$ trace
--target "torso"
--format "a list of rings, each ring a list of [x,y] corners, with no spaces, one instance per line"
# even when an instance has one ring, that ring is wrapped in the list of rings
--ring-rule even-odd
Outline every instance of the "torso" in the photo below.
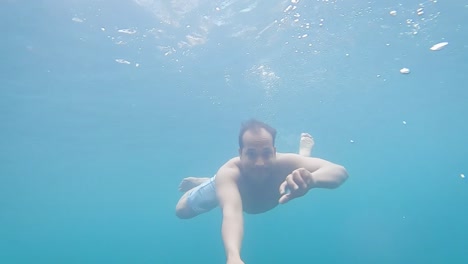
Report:
[[[278,205],[278,201],[280,197],[279,186],[283,183],[285,179],[294,168],[282,163],[279,154],[274,168],[269,176],[267,181],[260,183],[254,183],[248,180],[249,179],[241,174],[238,183],[239,190],[242,198],[243,209],[246,213],[255,214],[262,213],[272,209]]]

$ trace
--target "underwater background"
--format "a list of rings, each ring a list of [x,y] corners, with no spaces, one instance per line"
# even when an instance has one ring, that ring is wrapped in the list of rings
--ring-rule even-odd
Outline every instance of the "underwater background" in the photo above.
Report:
[[[237,138],[241,122],[254,117],[278,129],[277,148],[279,152],[297,152],[300,134],[307,131],[316,139],[312,155],[346,166],[350,177],[340,188],[332,190],[316,189],[301,198],[261,215],[245,215],[245,231],[242,252],[244,263],[468,263],[468,181],[468,88],[468,0],[430,1],[259,0],[255,1],[161,0],[92,1],[88,0],[2,0],[0,4],[0,20],[3,25],[0,75],[0,263],[226,263],[220,231],[221,217],[218,209],[189,220],[180,220],[175,215],[175,206],[181,194],[177,189],[181,180],[188,176],[210,177],[227,160],[237,155]]]

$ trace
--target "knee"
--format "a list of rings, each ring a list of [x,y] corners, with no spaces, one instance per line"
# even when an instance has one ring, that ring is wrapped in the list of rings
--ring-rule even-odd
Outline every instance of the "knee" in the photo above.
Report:
[[[187,207],[176,207],[176,212],[175,212],[177,217],[181,219],[188,219],[192,218],[197,215],[189,208]]]
[[[188,219],[193,217],[196,216],[195,212],[188,206],[185,199],[181,200],[183,201],[179,201],[179,202],[176,206],[176,211],[175,213],[178,218],[183,219]]]

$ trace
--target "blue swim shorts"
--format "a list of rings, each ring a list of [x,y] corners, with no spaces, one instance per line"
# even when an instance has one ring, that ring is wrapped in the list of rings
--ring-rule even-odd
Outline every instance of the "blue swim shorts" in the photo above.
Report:
[[[218,206],[218,201],[216,193],[215,184],[215,180],[216,174],[208,181],[192,189],[187,197],[187,201],[188,205],[195,213],[199,214],[207,212]]]

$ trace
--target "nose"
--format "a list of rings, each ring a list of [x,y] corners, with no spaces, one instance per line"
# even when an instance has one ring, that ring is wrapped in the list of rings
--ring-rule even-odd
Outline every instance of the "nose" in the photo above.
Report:
[[[258,158],[255,162],[255,166],[264,166],[265,165],[265,161],[261,158]]]

